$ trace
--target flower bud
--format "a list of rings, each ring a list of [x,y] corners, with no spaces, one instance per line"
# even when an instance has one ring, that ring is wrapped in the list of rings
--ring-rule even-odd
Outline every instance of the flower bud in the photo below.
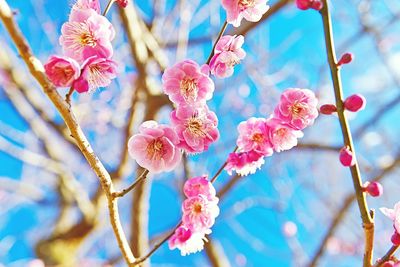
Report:
[[[382,195],[383,193],[383,188],[381,184],[377,182],[373,181],[374,182],[368,182],[364,183],[363,187],[363,191],[367,193],[373,197],[378,197]]]
[[[356,94],[349,96],[344,102],[344,108],[352,112],[357,112],[364,109],[366,104],[366,100],[362,95],[358,94]]]
[[[127,6],[128,2],[128,0],[116,0],[117,3],[120,7],[125,8]]]
[[[344,53],[338,62],[337,65],[340,66],[346,64],[348,64],[352,62],[354,58],[354,55],[351,53],[345,53],[345,55]]]
[[[306,10],[310,8],[313,1],[311,0],[296,0],[296,6],[300,9],[302,10]]]
[[[320,107],[320,113],[326,115],[330,115],[338,111],[337,110],[337,109],[335,105],[331,104],[325,104]]]
[[[392,236],[391,239],[392,244],[398,246],[400,245],[400,234],[395,231]]]
[[[311,4],[311,8],[318,11],[322,9],[323,7],[323,3],[319,0],[314,0]]]
[[[346,146],[347,147],[343,147],[340,151],[339,159],[342,165],[346,167],[350,167],[355,165],[356,161],[355,162],[355,158],[351,150]]]

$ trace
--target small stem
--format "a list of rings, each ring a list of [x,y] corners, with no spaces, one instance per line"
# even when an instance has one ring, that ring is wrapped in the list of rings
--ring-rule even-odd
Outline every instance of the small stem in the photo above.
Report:
[[[217,172],[210,181],[212,183],[214,183],[218,177],[222,172],[226,166],[228,162],[229,161],[225,161],[223,165],[219,168]],[[232,153],[235,153],[237,151],[238,147],[236,146]]]
[[[105,16],[106,16],[110,9],[112,5],[115,1],[116,0],[109,0],[109,1],[102,15]]]
[[[173,234],[174,234],[176,229],[183,223],[181,222],[179,222],[175,228],[167,235],[160,241],[155,245],[154,245],[153,249],[144,256],[136,260],[134,264],[139,264],[143,262],[147,259],[160,247],[170,238],[171,238]]]
[[[71,107],[71,97],[73,93],[74,89],[75,88],[71,87],[66,95],[65,100],[70,107]]]
[[[147,175],[149,172],[149,170],[145,169],[137,179],[128,187],[120,191],[113,192],[113,198],[117,198],[122,197],[132,190],[142,181],[146,179]]]
[[[228,24],[227,21],[225,21],[217,37],[217,38],[214,43],[213,47],[207,60],[206,64],[209,64],[211,60],[213,55],[214,55],[214,51],[217,44],[219,40],[222,36],[226,29]]]
[[[339,122],[341,127],[344,145],[349,147],[356,159],[356,153],[353,143],[352,136],[347,118],[344,111],[342,83],[340,73],[340,68],[338,68],[337,64],[332,27],[331,16],[329,10],[328,0],[323,0],[324,7],[320,11],[322,17],[328,61],[330,68],[333,84]],[[368,267],[372,266],[374,231],[374,223],[373,214],[370,213],[365,194],[362,189],[362,180],[358,162],[356,160],[356,164],[350,168],[354,188],[360,213],[361,215],[365,237],[365,244],[363,266]]]
[[[392,257],[399,247],[400,246],[393,245],[382,258],[378,261],[374,267],[378,267],[382,266],[385,262],[389,261],[391,257]]]

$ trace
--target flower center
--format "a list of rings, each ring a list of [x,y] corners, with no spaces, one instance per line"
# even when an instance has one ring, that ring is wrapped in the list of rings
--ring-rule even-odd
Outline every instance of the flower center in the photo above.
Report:
[[[255,5],[255,0],[239,0],[239,4],[238,2],[240,8],[245,9],[245,8],[254,7]]]
[[[196,203],[195,205],[194,203],[193,209],[194,213],[198,214],[202,212],[202,205],[200,203]]]
[[[289,109],[291,113],[294,118],[298,118],[301,117],[306,110],[306,105],[302,103],[298,103],[296,102],[292,106],[291,105]]]
[[[96,41],[93,37],[91,33],[87,32],[84,32],[80,37],[80,43],[84,46],[89,46],[93,47],[96,46]]]
[[[257,133],[253,134],[252,138],[251,138],[254,142],[259,143],[261,143],[264,139],[264,137],[262,133]]]
[[[197,83],[195,79],[193,78],[183,78],[180,83],[180,87],[181,93],[186,101],[189,99],[193,101],[196,100],[197,96]]]
[[[147,156],[151,159],[157,159],[157,160],[161,159],[162,156],[163,144],[160,140],[156,139],[158,140],[154,140],[148,144],[146,151],[147,151]]]
[[[191,134],[197,137],[202,137],[206,136],[206,132],[205,134],[203,127],[203,123],[202,120],[197,117],[193,117],[189,119],[187,124],[187,128]]]

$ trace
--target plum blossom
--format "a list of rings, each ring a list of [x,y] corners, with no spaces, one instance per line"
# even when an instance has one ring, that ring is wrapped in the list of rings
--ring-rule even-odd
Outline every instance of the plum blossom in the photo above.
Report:
[[[103,58],[94,57],[90,57],[83,64],[81,76],[73,83],[73,87],[77,92],[81,93],[94,90],[100,87],[105,87],[110,84],[112,79],[116,78],[116,70],[117,64],[113,61],[109,59]]]
[[[156,173],[167,171],[172,171],[179,163],[181,159],[181,152],[177,146],[179,139],[177,135],[172,128],[166,125],[160,124],[154,121],[146,121],[139,127],[139,133],[132,136],[128,142],[128,150],[131,157],[136,160],[140,166],[147,169],[151,172]]]
[[[362,110],[364,109],[366,105],[366,101],[365,97],[359,94],[354,94],[345,99],[344,104],[344,108],[349,111],[353,112],[357,112]]]
[[[191,105],[200,104],[204,104],[206,100],[211,99],[214,89],[214,82],[210,79],[208,74],[209,70],[207,65],[201,67],[195,62],[191,60],[184,60],[171,67],[166,69],[162,77],[164,93],[168,95],[170,100],[177,105],[186,104]]]
[[[273,147],[269,138],[269,131],[266,119],[262,118],[258,118],[252,117],[246,121],[239,123],[238,128],[239,136],[237,140],[237,145],[240,151],[244,152],[253,151],[257,153],[265,156],[269,156],[273,154]]]
[[[218,41],[214,50],[214,54],[210,62],[210,69],[212,74],[219,78],[224,78],[228,77],[232,75],[234,71],[234,66],[240,62],[246,55],[246,52],[241,48],[244,42],[244,38],[242,35],[236,36],[225,35]]]
[[[346,146],[342,148],[339,153],[339,159],[342,165],[346,167],[351,167],[355,165],[356,163],[356,159],[353,153],[348,146]]]
[[[382,213],[393,221],[393,225],[398,235],[399,233],[400,235],[400,202],[397,202],[394,207],[393,209],[386,208],[384,207],[380,208],[380,210]]]
[[[87,9],[92,9],[98,13],[99,15],[100,13],[100,5],[99,0],[79,0],[73,5],[72,9],[74,10]]]
[[[172,237],[171,237],[168,242],[170,250],[177,248],[181,251],[181,255],[184,256],[201,251],[204,247],[204,242],[208,240],[205,238],[205,234],[210,234],[211,230],[207,229],[206,231],[194,232],[187,227],[181,224],[175,231]]]
[[[218,200],[216,196],[216,192],[212,184],[207,180],[207,176],[201,176],[187,179],[184,186],[184,193],[187,198],[182,205],[183,216],[182,217],[182,222],[168,241],[170,250],[177,248],[181,251],[182,256],[203,250],[205,240],[206,241],[205,235],[211,233],[211,228],[215,221],[215,218],[219,215]]]
[[[189,197],[194,197],[200,195],[202,195],[206,197],[208,201],[216,201],[216,191],[210,181],[208,181],[207,176],[201,176],[197,177],[194,177],[189,179],[185,182],[183,190],[186,197],[191,198]]]
[[[214,201],[209,201],[205,195],[199,194],[199,195],[188,198],[183,202],[182,209],[183,213],[182,222],[191,229],[195,231],[201,231],[205,229],[208,229],[214,224],[215,220],[219,213],[219,209],[217,204],[218,198]]]
[[[87,9],[73,9],[68,22],[64,23],[61,30],[62,34],[59,40],[65,54],[81,63],[89,57],[94,56],[109,58],[113,55],[113,49],[111,43],[115,35],[115,31],[111,23],[103,16],[98,14],[95,10],[89,8]]]
[[[188,105],[180,105],[171,114],[171,121],[174,126],[174,128],[178,135],[180,140],[179,147],[184,149],[187,153],[199,153],[207,150],[210,144],[219,139],[219,132],[217,127],[218,123],[218,119],[214,112],[210,111],[206,105],[197,107],[195,107]]]
[[[128,4],[128,0],[116,0],[117,3],[120,7],[125,8]]]
[[[55,86],[64,87],[70,87],[75,80],[79,78],[81,70],[79,64],[74,59],[66,57],[62,57],[54,55],[49,58],[48,62],[44,65],[45,71],[48,78]]]
[[[238,174],[242,176],[246,176],[250,174],[254,174],[265,162],[262,155],[254,151],[250,151],[248,152],[242,152],[230,153],[227,160],[227,164],[224,169],[228,172],[229,175],[232,175],[232,171],[234,171]]]
[[[281,120],[275,118],[271,118],[267,120],[267,124],[269,132],[269,139],[275,151],[278,152],[291,149],[297,145],[297,139],[303,137],[303,133],[300,131],[292,128],[287,125],[283,124]]]
[[[268,0],[222,0],[222,7],[226,10],[227,14],[227,22],[235,27],[239,27],[243,18],[251,22],[256,22],[260,20],[263,14],[267,12],[269,8],[267,4]]]
[[[281,96],[280,101],[278,105],[274,111],[274,117],[281,120],[286,124],[292,127],[297,130],[301,130],[308,126],[312,125],[315,119],[318,115],[318,111],[317,106],[318,102],[317,99],[312,91],[308,89],[291,88],[284,91]]]

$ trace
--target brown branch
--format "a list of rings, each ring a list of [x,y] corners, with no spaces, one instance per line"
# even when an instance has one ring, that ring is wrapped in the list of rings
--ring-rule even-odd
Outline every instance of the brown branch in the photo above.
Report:
[[[344,112],[342,87],[340,73],[340,67],[337,66],[337,62],[333,38],[332,27],[329,9],[329,5],[327,0],[323,0],[324,6],[321,12],[323,23],[328,60],[331,71],[334,89],[337,111],[345,146],[348,146],[353,153],[354,157],[356,157],[356,152],[353,143],[351,134],[346,116]],[[356,159],[356,164],[350,168],[354,187],[356,194],[358,205],[361,215],[365,236],[365,245],[363,267],[369,267],[372,265],[373,249],[373,243],[374,227],[373,214],[370,213],[366,200],[365,194],[362,190],[362,181],[358,163]]]
[[[0,0],[0,17],[10,36],[14,42],[23,60],[24,60],[32,75],[42,87],[43,91],[57,109],[70,131],[72,136],[76,140],[77,145],[97,176],[107,197],[110,219],[114,233],[117,239],[119,247],[128,265],[131,265],[135,259],[130,248],[123,231],[118,212],[117,200],[111,196],[114,191],[113,183],[109,174],[94,152],[91,146],[79,125],[73,113],[67,104],[59,94],[54,86],[48,81],[41,63],[32,53],[28,44],[17,25],[14,21],[12,12],[5,0]]]
[[[399,246],[397,245],[393,245],[382,258],[378,260],[378,261],[374,267],[378,267],[382,266],[385,262],[389,261],[397,250],[398,250]]]

